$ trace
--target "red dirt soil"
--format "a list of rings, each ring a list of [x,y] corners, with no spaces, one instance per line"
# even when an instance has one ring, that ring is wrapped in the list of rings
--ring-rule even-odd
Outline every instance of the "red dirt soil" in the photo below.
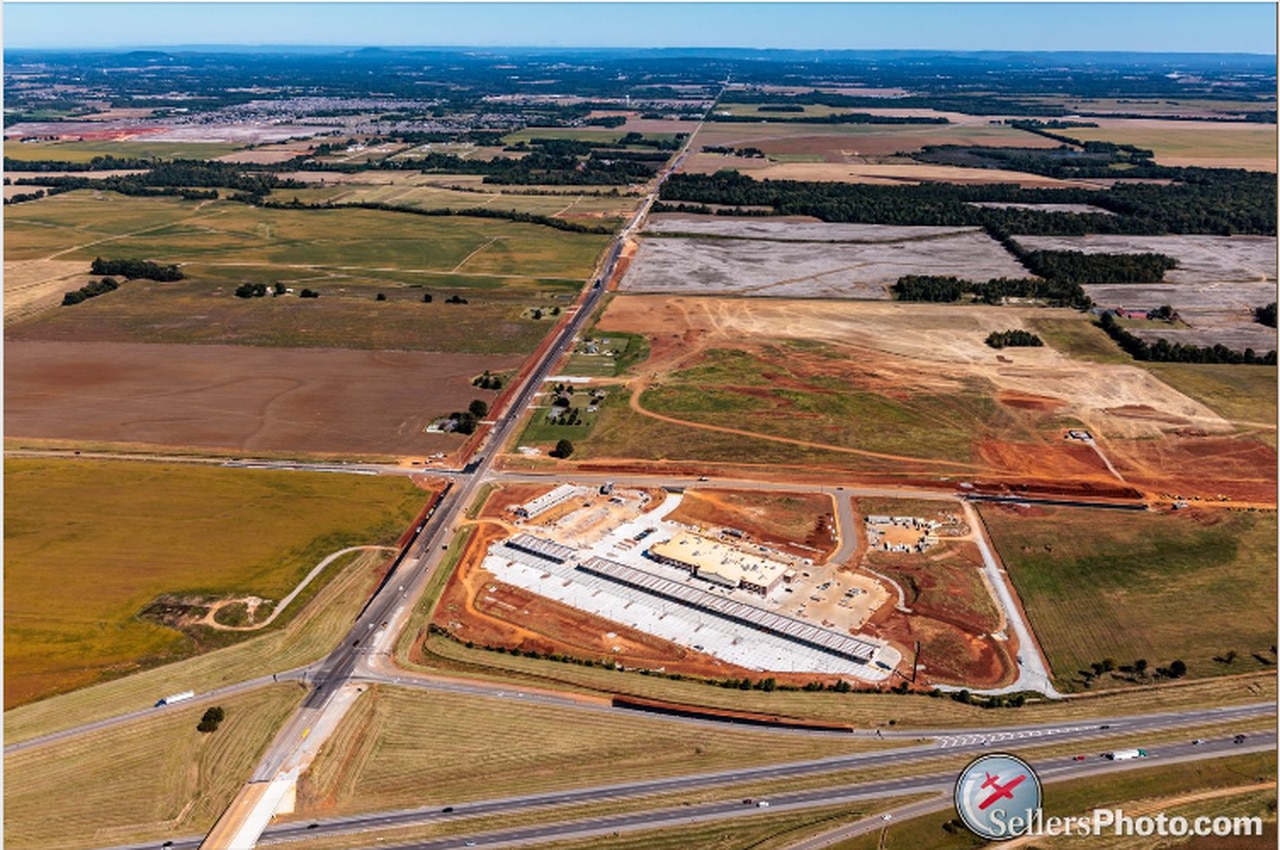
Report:
[[[699,490],[686,492],[680,505],[670,517],[674,521],[707,527],[728,527],[743,531],[749,539],[773,545],[796,556],[812,558],[816,563],[825,563],[837,546],[830,498],[819,494],[733,491],[732,490]],[[750,506],[752,499],[769,505],[767,519],[762,518],[766,508],[754,508]],[[785,512],[778,501],[785,498],[799,502]],[[803,535],[785,533],[788,528],[808,528]]]
[[[1129,482],[1157,497],[1163,494],[1190,496],[1213,499],[1223,494],[1233,501],[1272,505],[1276,503],[1277,452],[1273,447],[1247,438],[1223,436],[1167,436],[1159,441],[1115,441],[1105,449],[1113,463]]]

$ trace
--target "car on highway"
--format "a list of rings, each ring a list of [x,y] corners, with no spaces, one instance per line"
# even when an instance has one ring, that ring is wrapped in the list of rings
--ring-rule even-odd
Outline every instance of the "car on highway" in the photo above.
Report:
[[[1082,754],[1079,754],[1073,757],[1073,761],[1077,762],[1086,760],[1086,756]]]
[[[442,809],[442,813],[452,813],[455,809],[451,806],[447,806]]]
[[[881,815],[881,821],[889,821],[893,819],[893,814],[887,812]]]
[[[1232,741],[1236,744],[1240,744],[1245,741],[1247,736],[1243,734],[1237,734]]]
[[[756,803],[756,808],[765,808],[769,807],[770,803],[765,800],[761,800]]]
[[[1202,738],[1197,738],[1190,743],[1193,745],[1201,745],[1207,742]]]

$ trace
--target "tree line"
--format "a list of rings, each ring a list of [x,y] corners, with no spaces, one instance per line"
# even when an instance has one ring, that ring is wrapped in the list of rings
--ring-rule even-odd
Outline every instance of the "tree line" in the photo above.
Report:
[[[1254,308],[1254,320],[1258,323],[1274,328],[1276,327],[1276,314],[1277,302],[1272,302],[1264,306]]]
[[[833,113],[825,115],[803,115],[795,117],[777,117],[770,115],[767,120],[771,123],[830,125],[944,125],[952,123],[945,117],[903,116],[877,115],[868,113]],[[726,114],[713,111],[707,118],[708,122],[727,123],[760,123],[762,119],[759,115]]]
[[[98,256],[91,264],[90,273],[94,275],[119,275],[129,280],[141,278],[162,282],[181,281],[185,276],[176,264],[164,266],[150,261],[134,259],[105,260]]]
[[[829,222],[907,225],[978,226],[1031,235],[1068,235],[1101,234],[1156,235],[1184,233],[1276,235],[1276,181],[1270,173],[1223,169],[1181,169],[1183,182],[1168,185],[1141,183],[1094,189],[1029,189],[997,184],[964,186],[938,183],[904,186],[768,180],[760,181],[731,170],[709,175],[676,173],[664,182],[656,211],[712,212],[709,203],[725,207],[718,215],[808,215]],[[998,202],[1023,204],[1072,203],[1093,205],[1114,214],[1048,212],[1032,209],[975,207],[973,202]],[[767,211],[745,209],[766,206]]]
[[[1163,337],[1151,344],[1122,327],[1112,314],[1108,312],[1102,314],[1097,324],[1105,332],[1129,355],[1138,361],[1194,363],[1211,363],[1257,365],[1277,365],[1276,350],[1271,350],[1260,356],[1251,347],[1242,352],[1232,350],[1221,344],[1203,347],[1185,343],[1171,343]]]
[[[74,291],[66,292],[60,306],[71,306],[105,293],[119,289],[119,283],[113,279],[108,277],[96,282],[91,282]]]

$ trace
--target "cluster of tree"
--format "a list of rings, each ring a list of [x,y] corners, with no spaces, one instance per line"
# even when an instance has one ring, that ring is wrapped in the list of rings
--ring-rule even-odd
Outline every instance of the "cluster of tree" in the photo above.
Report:
[[[244,283],[237,287],[233,294],[237,297],[243,298],[264,297],[270,292],[274,296],[285,294],[286,288],[283,284],[279,283],[274,284],[274,287],[269,289],[267,285],[262,283]]]
[[[1012,329],[1000,332],[993,332],[986,337],[985,342],[988,346],[998,349],[1006,347],[1043,347],[1043,341],[1035,334],[1021,329]]]
[[[41,189],[34,192],[26,193],[16,193],[3,199],[3,205],[9,205],[18,204],[41,199],[46,196],[46,191]]]
[[[896,298],[901,301],[954,302],[969,294],[975,300],[994,305],[1002,304],[1007,298],[1019,298],[1041,300],[1052,306],[1086,309],[1093,303],[1079,284],[1067,281],[1026,278],[997,278],[982,282],[965,280],[952,276],[933,276],[912,275],[902,277],[890,288]]]
[[[550,456],[561,459],[567,459],[574,453],[574,445],[568,439],[560,439],[550,453]]]
[[[726,146],[702,146],[702,152],[726,155],[731,155],[743,158],[765,158],[766,154],[763,150],[752,146],[737,148]]]
[[[108,277],[96,282],[91,282],[75,291],[66,292],[62,301],[62,306],[71,306],[102,294],[116,290],[120,285],[113,279]]]
[[[803,105],[795,104],[764,104],[757,107],[757,111],[763,113],[804,113],[805,109]]]
[[[161,282],[169,282],[182,280],[184,275],[177,265],[162,266],[154,262],[136,259],[104,260],[98,256],[91,264],[90,273],[96,275],[121,275],[127,280],[143,278]]]
[[[1109,283],[1152,283],[1162,281],[1166,271],[1177,267],[1176,259],[1157,253],[1087,253],[1075,251],[1036,250],[1023,253],[1019,258],[1030,271],[1044,278],[1067,281],[1080,284]]]
[[[846,112],[783,118],[773,117],[767,119],[773,123],[832,125],[944,125],[952,123],[946,117],[898,116]],[[757,115],[740,115],[714,111],[707,117],[707,121],[725,123],[759,123],[762,119]]]
[[[444,303],[451,304],[462,304],[464,305],[468,303],[467,299],[455,294],[445,299]]]
[[[424,209],[399,206],[382,202],[334,203],[330,202],[303,204],[295,199],[288,203],[268,200],[261,203],[265,208],[326,210],[345,208],[356,208],[434,217],[447,216],[458,216],[508,220],[513,222],[536,224],[568,232],[606,234],[612,233],[612,229],[604,225],[587,226],[579,223],[527,212],[479,207],[461,209],[447,208]]]
[[[472,382],[473,386],[483,389],[487,389],[498,390],[502,389],[503,383],[502,379],[497,376],[491,375],[489,371],[485,370],[482,375],[475,377]]]
[[[623,115],[610,115],[593,117],[584,119],[582,123],[587,126],[596,126],[610,128],[615,128],[621,126],[626,123],[627,118]]]
[[[1110,312],[1101,314],[1098,324],[1127,353],[1136,360],[1159,362],[1243,364],[1248,365],[1277,365],[1276,350],[1271,350],[1260,356],[1251,347],[1242,352],[1232,350],[1221,344],[1203,347],[1190,344],[1172,343],[1161,337],[1154,345],[1129,332],[1118,323]]]
[[[1277,302],[1272,302],[1264,306],[1255,308],[1253,312],[1255,322],[1274,328],[1276,327],[1276,314]]]
[[[549,154],[545,150],[535,149],[522,158],[497,158],[490,160],[465,159],[453,154],[431,153],[416,162],[415,166],[425,173],[482,174],[484,183],[523,185],[624,185],[645,181],[656,174],[657,169],[648,163],[611,158],[599,150],[594,150],[584,158],[574,155]]]
[[[99,155],[86,162],[49,160],[19,160],[5,156],[3,160],[3,169],[7,172],[83,172],[90,171],[148,169],[156,164],[156,159],[126,158],[109,155]]]
[[[557,416],[549,413],[548,420],[550,424],[554,425],[573,426],[581,424],[581,412],[580,408],[574,407],[569,407],[567,411]]]
[[[320,296],[320,292],[312,290],[308,288],[303,288],[299,294],[299,297],[305,299],[318,299]]]
[[[448,419],[452,422],[451,430],[456,433],[470,435],[474,432],[478,424],[488,412],[488,404],[480,399],[473,399],[469,405],[467,411],[456,411],[449,414]]]
[[[203,733],[211,733],[216,731],[221,722],[225,719],[225,710],[221,707],[210,707],[204,714],[200,722],[197,726],[197,730]]]
[[[130,196],[179,196],[189,200],[217,200],[218,193],[196,189],[223,188],[234,190],[233,199],[242,200],[247,199],[260,200],[274,189],[303,188],[307,185],[295,180],[284,180],[266,170],[248,170],[244,165],[212,161],[174,160],[170,162],[154,162],[145,173],[114,176],[96,179],[74,176],[31,178],[43,185],[57,187],[64,190],[88,188],[111,191]]]
[[[1055,235],[1082,235],[1092,233],[1151,235],[1186,233],[1276,235],[1276,181],[1270,173],[1225,169],[1179,169],[1181,182],[1168,185],[1147,183],[1118,184],[1108,189],[1024,189],[1008,185],[958,185],[938,183],[905,186],[769,180],[759,181],[730,170],[710,175],[674,173],[663,185],[657,211],[700,208],[709,212],[708,203],[726,207],[718,213],[726,215],[809,215],[830,222],[947,226],[980,226],[1012,233]],[[1036,209],[973,206],[973,202],[999,202],[1011,204],[1076,203],[1099,207],[1114,214],[1044,212]],[[745,208],[766,208],[765,213]]]

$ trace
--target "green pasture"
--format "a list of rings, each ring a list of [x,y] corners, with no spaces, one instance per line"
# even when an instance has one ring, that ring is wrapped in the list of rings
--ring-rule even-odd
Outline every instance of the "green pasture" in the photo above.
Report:
[[[586,280],[609,236],[569,233],[538,225],[464,217],[432,217],[359,209],[315,210],[267,209],[226,201],[201,206],[173,199],[135,199],[106,193],[100,201],[87,189],[6,210],[6,260],[33,259],[61,252],[61,259],[142,257],[164,262],[274,266],[280,268],[325,268],[447,272],[464,270],[471,274],[565,277]],[[125,221],[116,211],[129,209]]]
[[[1177,659],[1186,662],[1189,677],[1207,677],[1272,669],[1275,665],[1277,525],[1276,514],[1219,510],[1158,513],[1056,508],[1034,515],[1015,515],[999,507],[981,510],[995,546],[1010,575],[1060,688],[1078,690],[1086,686],[1081,671],[1109,657],[1120,667],[1145,658],[1151,673]],[[1107,674],[1093,680],[1092,688],[1120,686],[1126,680]],[[1232,663],[1215,660],[1235,651]]]
[[[287,204],[295,198],[303,204],[331,202],[336,204],[379,203],[424,210],[481,208],[571,219],[590,215],[594,219],[582,221],[587,225],[606,224],[627,214],[634,205],[634,198],[604,194],[561,192],[550,194],[523,194],[515,192],[485,191],[465,191],[430,185],[416,185],[398,179],[394,184],[348,182],[304,189],[279,189],[272,194],[273,199]],[[607,216],[608,220],[597,220],[601,216]]]
[[[5,461],[5,708],[188,655],[195,649],[192,638],[137,615],[161,594],[221,596],[251,594],[279,601],[325,556],[347,546],[393,542],[425,502],[428,495],[404,479],[134,462],[11,459]],[[325,574],[308,590],[313,594],[328,578]]]
[[[4,144],[4,157],[25,161],[51,161],[88,162],[99,156],[114,156],[120,158],[141,158],[209,160],[237,151],[243,146],[230,143],[166,142],[144,140],[130,141],[67,141],[24,143],[6,140]]]
[[[1209,160],[1241,158],[1271,159],[1273,166],[1277,156],[1277,140],[1274,126],[1258,125],[1224,127],[1184,122],[1172,122],[1155,126],[1137,124],[1095,128],[1072,128],[1063,133],[1082,141],[1100,141],[1132,145],[1153,151],[1157,162],[1167,157],[1180,158],[1203,158]]]
[[[901,399],[861,389],[843,378],[795,375],[787,368],[785,352],[780,349],[765,357],[737,350],[712,350],[702,364],[667,375],[643,394],[640,402],[647,409],[680,419],[856,449],[907,456],[962,461],[968,461],[970,443],[997,412],[990,392],[975,381],[955,395],[941,396],[915,392]]]

